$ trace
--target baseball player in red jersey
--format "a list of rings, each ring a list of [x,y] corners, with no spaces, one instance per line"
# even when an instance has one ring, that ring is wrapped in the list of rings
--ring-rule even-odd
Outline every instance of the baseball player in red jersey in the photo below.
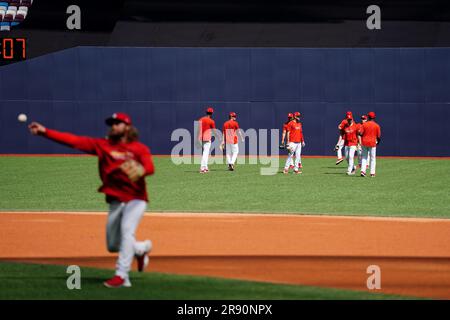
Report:
[[[301,151],[305,144],[303,133],[302,125],[300,121],[301,116],[300,112],[294,112],[294,119],[288,123],[287,130],[287,139],[289,142],[287,148],[289,152],[283,172],[285,174],[289,173],[289,168],[293,158],[295,154],[294,169],[294,174],[299,174],[303,172],[300,170],[301,162]]]
[[[221,145],[221,149],[226,145],[226,157],[229,171],[235,171],[235,164],[238,154],[239,150],[238,145],[238,135],[243,143],[244,139],[241,132],[239,129],[239,125],[237,121],[236,122],[237,114],[234,112],[230,112],[229,116],[229,120],[224,123],[223,128],[223,132]]]
[[[368,160],[368,156],[370,155],[370,171],[371,177],[375,177],[376,167],[376,147],[380,141],[381,137],[381,131],[380,127],[374,120],[376,117],[375,112],[369,112],[367,116],[368,116],[368,121],[362,124],[362,126],[359,131],[359,141],[362,146],[362,157],[361,176],[366,177],[366,172]]]
[[[360,144],[358,143],[357,149],[358,161],[358,167],[361,168],[362,160],[362,148]],[[361,118],[361,123],[356,123],[357,129],[358,133],[359,132],[362,126],[366,121],[367,123],[367,115],[362,115]]]
[[[345,149],[345,156],[348,163],[347,175],[353,175],[356,170],[354,163],[354,156],[357,148],[358,142],[358,128],[357,124],[355,124],[351,115],[347,115],[347,125],[343,129],[342,140],[343,138]]]
[[[335,149],[337,152],[337,158],[336,165],[340,164],[344,159],[342,155],[342,149],[344,146],[344,142],[341,137],[343,132],[342,133],[343,128],[347,125],[347,117],[350,116],[353,118],[352,112],[347,110],[345,119],[341,121],[342,122],[338,125],[339,135],[338,141],[335,147]]]
[[[105,121],[111,128],[107,138],[95,138],[80,136],[49,129],[36,122],[32,122],[29,127],[32,134],[42,136],[54,141],[98,157],[99,161],[99,168],[102,185],[98,190],[106,195],[106,200],[109,205],[109,211],[107,225],[107,247],[110,252],[119,252],[115,276],[104,283],[109,288],[130,287],[129,273],[134,256],[138,260],[138,270],[142,272],[148,263],[148,254],[152,248],[152,244],[150,240],[139,242],[135,240],[135,232],[147,206],[148,198],[144,176],[154,174],[154,166],[149,148],[139,142],[136,128],[132,126],[131,118],[123,113],[116,113]]]
[[[210,152],[212,135],[215,128],[215,121],[211,118],[214,111],[212,107],[208,107],[206,111],[206,116],[199,119],[199,127],[197,137],[199,143],[202,147],[202,156],[200,169],[200,173],[205,173],[209,172],[208,165],[208,160]]]
[[[283,125],[282,131],[281,146],[285,146],[285,140],[287,132],[287,127],[290,121],[292,121],[294,117],[293,113],[288,113],[287,119],[288,117],[288,119]]]
[[[287,141],[286,137],[287,133],[287,127],[290,121],[292,121],[294,117],[293,113],[288,113],[288,119],[283,125],[282,132],[282,136],[281,140],[280,149],[284,149],[286,147],[285,143],[285,139]],[[289,169],[295,168],[292,160],[291,158],[291,162],[289,165]]]

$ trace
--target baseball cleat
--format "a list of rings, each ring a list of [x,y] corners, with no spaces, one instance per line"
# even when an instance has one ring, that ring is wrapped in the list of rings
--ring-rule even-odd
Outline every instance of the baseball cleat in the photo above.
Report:
[[[231,169],[229,170],[234,171],[235,169],[233,164],[232,164],[230,165]]]
[[[343,159],[345,158],[340,158],[336,161],[336,165],[338,165],[345,160]]]
[[[129,279],[125,279],[117,275],[114,276],[114,277],[108,280],[103,283],[107,288],[116,288],[127,287],[131,287],[131,283],[130,283]]]
[[[149,260],[148,254],[151,252],[152,248],[152,243],[150,240],[146,240],[145,243],[145,250],[142,252],[137,252],[137,254],[135,256],[137,261],[138,271],[141,272],[148,266]]]
[[[202,169],[198,172],[202,174],[206,173],[207,172],[203,169]]]
[[[347,175],[351,176],[349,175],[353,175],[356,173],[353,171],[351,172],[347,172]]]
[[[366,173],[365,172],[361,172],[361,177],[366,177]]]
[[[375,177],[375,174],[372,174],[369,176],[374,177]]]

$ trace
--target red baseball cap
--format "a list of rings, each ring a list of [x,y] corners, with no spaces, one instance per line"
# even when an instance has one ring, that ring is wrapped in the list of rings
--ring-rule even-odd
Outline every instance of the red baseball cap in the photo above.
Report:
[[[288,113],[288,118],[293,118],[294,116],[292,113]]]
[[[110,126],[115,122],[118,121],[122,122],[128,125],[131,125],[132,123],[131,118],[127,114],[118,112],[120,113],[115,113],[110,117],[105,120],[106,124]]]
[[[350,115],[353,116],[352,112],[351,111],[347,111],[346,114],[346,115]]]
[[[346,119],[353,119],[353,116],[351,114],[347,114],[346,117]]]
[[[300,117],[301,115],[301,113],[299,112],[295,112],[294,115],[296,117]]]
[[[361,118],[363,120],[367,120],[367,115],[362,115]]]
[[[212,107],[208,107],[206,110],[206,113],[214,113],[214,109]]]
[[[229,115],[231,117],[235,117],[238,115],[234,112],[230,112]]]
[[[376,116],[375,112],[370,112],[369,111],[368,116],[370,119],[375,119],[376,117]]]

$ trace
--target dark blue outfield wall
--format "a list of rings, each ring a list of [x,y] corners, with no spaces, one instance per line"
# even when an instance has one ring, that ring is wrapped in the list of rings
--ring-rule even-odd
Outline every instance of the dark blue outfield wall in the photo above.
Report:
[[[176,143],[169,141],[173,129],[183,127],[192,130],[192,121],[202,116],[206,105],[212,104],[216,110],[215,119],[221,126],[229,111],[236,111],[241,128],[280,128],[289,111],[302,111],[307,146],[303,153],[307,155],[330,155],[337,138],[337,125],[348,109],[358,116],[369,111],[377,112],[383,138],[377,154],[399,156],[450,156],[450,48],[374,49],[339,49],[179,48],[119,48],[79,47],[0,68],[0,153],[71,153],[70,149],[39,138],[32,138],[16,119],[18,113],[22,112],[52,128],[93,136],[103,136],[106,129],[102,119],[117,110],[130,113],[141,133],[143,142],[151,146],[153,153],[168,154]]]

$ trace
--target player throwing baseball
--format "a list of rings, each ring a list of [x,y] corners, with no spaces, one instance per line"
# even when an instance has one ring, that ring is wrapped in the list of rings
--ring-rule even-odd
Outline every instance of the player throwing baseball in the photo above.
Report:
[[[223,128],[223,132],[221,145],[221,149],[225,148],[226,152],[226,156],[228,168],[229,171],[235,171],[235,164],[238,154],[239,150],[238,145],[238,135],[243,143],[244,141],[244,137],[239,129],[239,125],[237,121],[236,122],[237,114],[234,112],[230,112],[229,116],[229,120],[224,123]]]
[[[366,176],[366,171],[368,162],[368,158],[370,154],[370,173],[371,177],[375,177],[376,171],[376,148],[380,141],[381,137],[381,130],[379,125],[375,121],[376,116],[375,112],[369,112],[367,116],[368,116],[368,121],[363,124],[359,131],[359,141],[362,146],[362,155],[361,176],[364,177]]]
[[[294,120],[290,121],[287,127],[287,139],[289,142],[287,148],[289,153],[285,165],[283,172],[284,174],[288,174],[290,165],[292,162],[292,158],[295,157],[294,166],[294,174],[301,174],[301,153],[302,149],[305,145],[302,126],[300,119],[301,115],[300,112],[294,112]]]
[[[213,131],[216,127],[215,122],[212,118],[214,111],[212,107],[208,107],[206,110],[206,115],[198,120],[199,122],[199,126],[197,135],[197,139],[199,144],[202,148],[202,156],[200,169],[200,173],[204,174],[205,173],[209,172],[208,165],[208,161],[210,153],[212,135]]]
[[[128,115],[123,113],[115,113],[110,117],[106,119],[106,123],[110,128],[107,138],[95,138],[80,136],[69,133],[65,133],[47,128],[37,122],[33,122],[28,126],[32,134],[41,136],[70,147],[98,157],[100,174],[102,185],[98,190],[106,195],[106,201],[109,205],[109,210],[107,224],[107,249],[111,252],[119,252],[116,268],[115,276],[103,283],[108,288],[131,287],[129,274],[134,256],[138,260],[138,270],[142,272],[148,263],[148,254],[152,248],[152,244],[150,240],[140,242],[135,240],[135,232],[147,206],[148,198],[144,176],[154,174],[154,166],[149,148],[138,141],[138,134]]]

